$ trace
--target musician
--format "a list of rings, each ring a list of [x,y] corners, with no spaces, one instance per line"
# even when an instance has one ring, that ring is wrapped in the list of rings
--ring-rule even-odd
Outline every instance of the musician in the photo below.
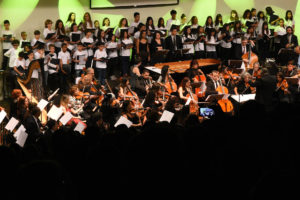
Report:
[[[86,62],[86,68],[88,68],[92,66],[93,52],[94,44],[93,46],[94,40],[92,36],[92,31],[89,29],[85,31],[85,36],[81,39],[81,43],[85,46],[84,47],[83,49],[87,51],[88,55],[88,58]]]
[[[286,28],[286,30],[287,34],[283,36],[282,37],[280,42],[281,44],[281,48],[285,48],[290,49],[295,47],[298,46],[298,41],[297,36],[293,34],[293,28],[289,26],[289,27]]]
[[[264,68],[263,68],[261,72],[261,78],[256,79],[254,83],[250,82],[250,84],[252,87],[256,87],[256,93],[255,100],[259,103],[265,106],[266,111],[271,111],[273,108],[273,94],[276,88],[276,77],[269,74],[268,69]]]
[[[20,120],[21,123],[24,123],[26,118],[28,117],[29,113],[29,99],[27,97],[23,96],[19,96],[17,103],[16,115],[15,117]]]
[[[288,64],[287,66],[283,71],[284,78],[285,77],[292,77],[298,74],[296,67],[294,64],[294,60],[290,60],[289,62],[288,60]]]
[[[206,48],[207,58],[210,58],[217,59],[217,51],[216,47],[218,38],[217,38],[216,34],[216,30],[213,28],[212,27],[209,31],[207,36],[206,37],[206,42],[205,40]]]
[[[190,80],[188,77],[184,77],[178,89],[179,98],[181,99],[183,105],[188,99],[189,99],[188,94],[192,93],[191,81]],[[192,100],[196,105],[198,103],[196,99]]]
[[[140,98],[144,98],[148,92],[149,90],[152,86],[152,77],[150,76],[150,72],[146,69],[144,69],[141,76],[139,77],[138,78],[136,84],[135,89],[137,93]]]
[[[165,43],[163,39],[161,37],[161,32],[159,31],[155,31],[154,34],[154,36],[151,42],[150,48],[151,56],[151,62],[153,65],[157,63],[162,63],[164,60],[164,56],[163,56],[160,54],[155,54],[159,51],[165,49]]]
[[[139,12],[135,12],[134,15],[134,20],[131,24],[130,22],[129,33],[130,35],[134,35],[135,31],[134,33],[135,28],[136,30],[137,28],[140,23],[140,14]]]
[[[136,98],[135,94],[131,94],[131,86],[129,80],[129,78],[125,77],[123,77],[119,86],[118,99],[121,100],[125,100],[125,98],[130,98],[130,100],[133,99],[137,100],[137,96]],[[131,95],[126,95],[129,93]]]
[[[242,76],[242,80],[238,82],[238,83],[234,88],[234,92],[236,95],[241,94],[254,94],[255,92],[255,88],[254,88],[250,86],[251,76],[249,73],[244,73]]]
[[[264,60],[271,55],[269,55],[270,53],[269,51],[270,47],[270,43],[271,31],[269,30],[268,23],[266,22],[264,22],[262,26],[261,32],[260,32],[258,36],[259,36],[258,45],[259,49],[259,53],[261,60],[266,61]]]
[[[275,50],[275,54],[277,58],[277,56],[279,51],[281,47],[280,41],[281,43],[281,39],[286,33],[286,28],[285,30],[284,20],[282,19],[279,20],[279,25],[275,28],[274,32],[275,40],[274,38]]]
[[[115,80],[116,78],[120,76],[119,62],[118,51],[118,45],[116,40],[116,36],[112,34],[111,39],[106,45],[106,48],[109,60],[107,64],[108,74],[108,76],[112,79],[110,80]]]
[[[195,58],[198,59],[202,59],[206,57],[205,46],[206,36],[204,32],[204,27],[200,26],[198,26],[197,31],[197,40],[196,38],[194,49],[195,47]]]
[[[178,61],[181,57],[182,56],[177,53],[174,52],[183,48],[181,36],[177,35],[177,30],[174,26],[171,30],[171,35],[169,36],[165,39],[165,45],[167,50],[168,48],[169,52],[167,56],[167,60],[170,61]]]
[[[57,55],[55,52],[55,46],[52,44],[50,44],[49,47],[50,52],[49,53],[45,58],[45,64],[44,62],[45,67],[47,64],[48,68],[48,81],[47,85],[49,86],[50,90],[54,91],[58,88],[60,87],[59,84],[59,73],[58,75],[59,68],[59,64],[57,63],[58,64],[53,63],[53,60],[57,59]]]
[[[206,80],[205,75],[201,69],[199,67],[198,61],[194,59],[195,60],[192,60],[190,64],[190,68],[186,70],[186,77],[190,77],[188,78],[190,79],[192,83],[201,81],[205,81]],[[201,76],[200,79],[195,77],[200,76]]]
[[[25,64],[24,54],[23,52],[19,52],[19,56],[18,57],[15,61],[13,69],[17,76],[22,77],[20,78],[24,79],[26,78],[27,70]],[[16,78],[17,77],[13,76],[12,77],[11,83],[13,83],[15,84],[11,86],[12,88],[16,88],[18,84],[17,85]]]
[[[248,72],[252,77],[252,79],[255,79],[260,78],[261,74],[261,68],[259,62],[255,62],[253,65],[253,69],[249,69]]]
[[[290,95],[291,93],[289,89],[289,85],[285,78],[283,73],[282,72],[278,72],[276,78],[277,78],[276,93],[277,96],[279,101],[281,102],[285,102],[289,103],[290,101]]]
[[[176,25],[180,26],[180,20],[176,19],[177,13],[177,11],[176,10],[172,10],[170,11],[171,19],[167,20],[166,24],[166,28],[169,32],[169,29],[172,33],[172,29],[171,31],[170,29],[173,24]]]
[[[31,109],[30,114],[25,120],[25,121],[24,125],[28,134],[25,145],[33,144],[37,142],[40,137],[42,136],[41,129],[42,126],[40,120],[38,119],[41,113],[41,110],[36,106],[35,106]]]
[[[235,52],[237,57],[238,57],[239,60],[243,60],[245,62],[249,63],[249,60],[247,59],[242,59],[242,57],[244,54],[248,55],[250,50],[252,51],[252,52],[256,50],[254,48],[255,44],[253,42],[249,41],[248,40],[246,37],[243,37],[242,40],[242,42],[239,48],[239,50],[235,49],[238,51]]]
[[[167,92],[168,89],[174,80],[173,79],[169,73],[169,66],[167,65],[165,65],[162,67],[161,74],[158,79],[157,82],[160,85],[163,92]],[[173,90],[177,89],[175,88],[173,88]],[[177,91],[175,91],[173,91],[175,92]]]
[[[22,91],[19,89],[14,89],[11,94],[10,103],[9,101],[10,105],[10,117],[14,117],[17,118],[18,104],[20,96],[21,98],[22,96]],[[1,108],[0,110],[1,112]]]
[[[135,109],[135,106],[133,102],[131,101],[127,100],[123,102],[122,112],[122,116],[126,118],[133,123],[132,126],[133,127],[138,127],[142,126],[142,121],[140,117],[138,115]]]
[[[218,40],[220,40],[221,52],[220,58],[224,61],[228,61],[229,60],[231,56],[231,52],[232,44],[233,37],[231,37],[230,32],[230,25],[225,23],[222,29],[218,34]]]
[[[211,78],[206,84],[206,91],[205,93],[207,96],[213,94],[217,94],[219,93],[215,90],[220,86],[221,86],[219,75],[219,72],[214,70],[214,72],[213,70],[211,74]],[[224,82],[221,84],[225,85],[225,82],[223,78],[222,82]]]
[[[189,51],[188,52],[184,54],[184,59],[187,60],[191,60],[194,56],[194,51],[195,53],[194,46],[195,39],[194,37],[191,33],[191,26],[185,26],[184,31],[182,38],[183,48],[185,49],[189,49]]]

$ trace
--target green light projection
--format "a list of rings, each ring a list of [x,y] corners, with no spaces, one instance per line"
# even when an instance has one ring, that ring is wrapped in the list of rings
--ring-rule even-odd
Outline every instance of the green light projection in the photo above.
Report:
[[[79,0],[67,0],[69,1],[63,0],[59,0],[58,5],[59,12],[60,18],[64,22],[66,22],[69,14],[70,12],[74,12],[76,15],[76,23],[80,23],[81,19],[82,19],[85,12],[85,11]]]
[[[2,22],[5,18],[6,19],[10,20],[11,24],[11,28],[14,29],[18,28],[21,24],[25,22],[25,21],[30,15],[36,7],[39,1],[40,0],[2,0],[0,4],[0,18]]]

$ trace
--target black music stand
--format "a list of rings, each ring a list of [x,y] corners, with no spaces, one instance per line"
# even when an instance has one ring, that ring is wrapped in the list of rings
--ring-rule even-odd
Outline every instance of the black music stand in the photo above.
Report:
[[[228,66],[231,68],[241,68],[241,66],[243,62],[243,60],[228,60]]]
[[[213,95],[209,95],[205,100],[206,102],[210,102],[213,103],[218,101],[219,100],[223,99],[225,95],[226,94],[211,94]]]

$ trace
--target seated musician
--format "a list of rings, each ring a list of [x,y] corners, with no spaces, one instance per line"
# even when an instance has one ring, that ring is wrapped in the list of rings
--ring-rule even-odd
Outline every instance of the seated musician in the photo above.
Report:
[[[138,97],[135,92],[132,91],[131,88],[129,80],[127,77],[124,77],[121,81],[119,88],[118,97],[119,100],[121,100],[125,101],[126,99],[133,100],[138,100]]]
[[[189,99],[189,95],[192,90],[191,83],[190,79],[187,77],[185,77],[182,81],[178,89],[178,93],[182,103],[183,104]],[[197,100],[195,99],[193,100],[195,104],[197,104]]]
[[[150,76],[150,72],[146,69],[144,69],[142,75],[139,77],[138,77],[136,82],[135,89],[137,93],[140,98],[144,98],[148,92],[148,91],[152,86],[152,77]]]
[[[195,60],[192,60],[190,64],[190,68],[186,70],[186,76],[189,77],[190,80],[194,83],[202,81],[204,81],[205,83],[206,79],[205,74],[203,72],[199,67],[198,61],[194,59]]]
[[[178,50],[181,50],[183,47],[181,36],[177,35],[177,29],[174,27],[172,27],[171,31],[171,35],[167,37],[166,36],[165,42],[165,46],[169,51],[168,55],[167,56],[167,60],[170,61],[177,61],[181,59],[179,54],[174,53]]]
[[[288,60],[288,64],[286,68],[286,69],[283,70],[283,73],[284,77],[292,77],[298,74],[296,67],[294,64],[294,60],[290,60],[289,62]]]
[[[206,87],[206,94],[207,96],[213,94],[217,94],[219,93],[215,90],[220,86],[221,86],[219,75],[219,72],[214,70],[215,71],[212,71],[210,82],[209,80],[206,84],[207,89]],[[225,82],[223,78],[222,80],[222,84],[225,85]]]
[[[162,67],[161,74],[156,82],[161,85],[162,92],[166,92],[170,94],[176,92],[177,90],[177,86],[173,79],[169,73],[169,66],[167,65],[165,65]]]
[[[283,73],[282,72],[278,72],[280,73],[277,73],[277,87],[275,91],[279,101],[281,102],[285,102],[289,103],[290,101],[290,97],[291,91],[290,93],[289,85],[285,78]]]
[[[253,65],[253,69],[249,69],[248,72],[252,77],[253,78],[257,79],[255,78],[260,78],[261,68],[259,62],[255,62]]]
[[[132,127],[138,127],[142,126],[142,121],[140,117],[138,115],[135,109],[135,105],[134,105],[133,101],[125,100],[123,103],[122,112],[122,116],[126,118],[132,122]]]
[[[70,93],[69,100],[69,105],[71,109],[72,114],[77,115],[78,115],[83,112],[84,101],[82,101],[81,97],[80,92],[77,85],[75,85],[71,87],[69,93]]]
[[[251,76],[249,73],[246,73],[242,75],[242,80],[238,81],[240,82],[235,86],[234,91],[234,92],[236,95],[241,94],[251,94],[255,93],[255,88],[250,86]]]

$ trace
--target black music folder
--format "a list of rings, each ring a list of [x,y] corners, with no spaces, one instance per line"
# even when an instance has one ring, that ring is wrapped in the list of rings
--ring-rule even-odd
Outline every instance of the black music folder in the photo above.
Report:
[[[107,28],[107,31],[106,29],[105,33],[110,34],[112,34],[115,28]]]
[[[26,46],[30,47],[31,45],[31,43],[29,42],[24,42],[23,40],[21,47],[22,48],[24,48]]]
[[[177,31],[180,31],[180,25],[177,25],[173,24],[170,29],[171,30],[175,29],[176,27]]]
[[[72,42],[76,42],[80,41],[80,38],[81,34],[77,33],[72,33],[72,38],[71,36]]]
[[[44,46],[46,44],[40,41],[38,39],[34,45],[35,46]]]
[[[50,61],[50,63],[55,65],[59,65],[59,59],[52,58]]]
[[[48,40],[52,38],[55,34],[56,33],[48,33],[45,39]]]
[[[198,28],[191,28],[191,34],[195,35],[196,34],[198,33]]]
[[[4,42],[12,42],[10,41],[12,37],[11,33],[10,35],[5,35],[4,33],[3,38],[4,36]]]

